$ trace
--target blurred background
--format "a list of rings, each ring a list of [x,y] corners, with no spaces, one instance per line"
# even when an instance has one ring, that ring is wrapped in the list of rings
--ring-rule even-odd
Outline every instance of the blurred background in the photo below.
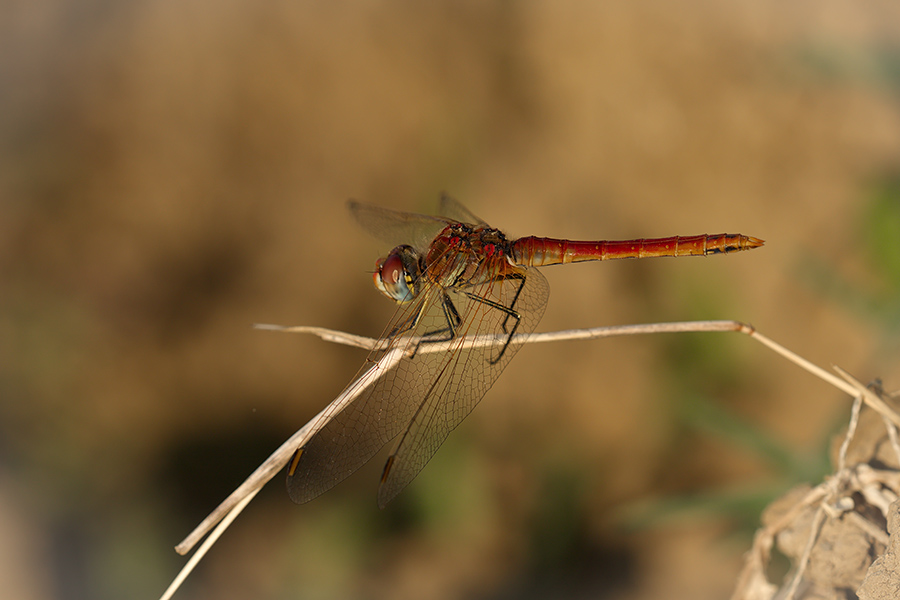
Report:
[[[357,229],[344,208],[348,197],[403,210],[432,213],[443,190],[507,234],[593,239],[738,232],[766,239],[765,248],[728,257],[582,264],[544,269],[553,293],[539,331],[673,320],[739,318],[820,365],[838,364],[865,381],[883,376],[887,390],[898,388],[900,345],[900,5],[895,0],[547,2],[166,2],[12,2],[0,6],[0,575],[7,597],[41,599],[157,598],[186,560],[171,549],[266,457],[347,385],[366,353],[310,338],[251,329],[254,322],[315,325],[378,336],[395,308],[371,286],[371,266],[388,248]],[[817,482],[828,470],[826,447],[850,413],[848,399],[745,337],[731,334],[686,334],[526,347],[412,485],[382,512],[374,500],[384,455],[310,505],[292,505],[279,474],[230,528],[175,598],[332,599],[727,598],[764,504],[799,481]]]

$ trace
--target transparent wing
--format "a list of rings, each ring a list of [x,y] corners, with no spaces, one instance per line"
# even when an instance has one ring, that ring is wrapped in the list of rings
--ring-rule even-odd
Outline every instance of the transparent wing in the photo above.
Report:
[[[357,397],[342,408],[329,408],[318,417],[312,429],[316,432],[299,451],[300,455],[292,463],[287,480],[288,493],[294,502],[304,503],[313,499],[339,483],[371,459],[381,448],[405,429],[415,409],[415,404],[403,398],[397,398],[400,394],[413,395],[425,393],[419,388],[426,379],[435,379],[437,366],[432,362],[405,358],[396,366],[383,372],[373,374],[379,379],[370,386],[364,381],[370,370],[377,367],[388,351],[399,348],[403,351],[424,324],[421,318],[418,327],[393,339],[388,349],[372,351],[357,376],[344,391]],[[391,331],[400,324],[414,321],[416,313],[426,310],[431,302],[431,294],[425,293],[414,303],[399,307],[386,331]]]
[[[445,193],[442,193],[440,198],[439,207],[439,214],[443,216],[466,224],[473,225],[488,226],[485,222],[474,214],[457,200]]]
[[[470,413],[493,384],[522,344],[479,346],[466,342],[474,336],[496,335],[505,341],[515,334],[527,334],[533,332],[542,316],[549,296],[549,287],[543,275],[535,269],[518,268],[513,273],[516,277],[487,282],[469,289],[448,288],[447,296],[461,317],[462,325],[450,351],[426,356],[437,365],[429,370],[435,375],[412,395],[403,390],[396,390],[405,402],[415,404],[409,423],[387,463],[378,495],[378,504],[382,508],[413,480],[435,453],[446,438]]]
[[[392,210],[359,202],[351,199],[347,204],[348,208],[356,221],[368,232],[377,238],[394,246],[404,243],[409,244],[417,248],[425,248],[432,239],[445,227],[452,222],[447,219],[434,216]]]
[[[518,349],[519,345],[474,348],[464,345],[465,336],[496,334],[506,336],[533,331],[543,313],[549,292],[546,280],[536,269],[510,268],[510,277],[462,289],[431,286],[417,301],[399,309],[387,331],[399,324],[416,321],[412,330],[394,338],[389,349],[372,352],[362,375],[389,350],[401,347],[409,351],[396,366],[382,374],[375,384],[363,388],[358,377],[349,387],[360,386],[358,397],[342,409],[323,413],[314,427],[319,429],[302,449],[287,480],[288,493],[296,503],[307,502],[333,487],[371,459],[386,443],[402,433],[401,441],[389,460],[379,492],[379,505],[383,506],[410,482],[430,459],[447,436],[474,408]],[[460,322],[449,351],[433,352],[418,351],[409,345],[412,337],[430,339],[423,344],[444,342],[450,339],[448,319],[454,319],[457,314]]]

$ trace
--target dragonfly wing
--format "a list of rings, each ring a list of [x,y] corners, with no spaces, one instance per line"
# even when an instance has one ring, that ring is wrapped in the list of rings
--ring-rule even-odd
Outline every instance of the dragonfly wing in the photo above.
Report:
[[[392,407],[384,402],[385,398],[364,390],[361,395],[340,410],[323,412],[314,426],[316,432],[298,452],[291,464],[287,478],[287,489],[292,500],[297,503],[305,503],[317,497],[339,483],[367,462],[393,437],[402,430],[402,425],[397,424],[390,412]],[[395,370],[391,369],[382,378],[394,376]],[[374,414],[380,422],[368,423]],[[357,384],[358,378],[348,391],[353,392],[352,387]]]
[[[439,214],[454,220],[471,225],[488,226],[487,223],[475,215],[467,208],[458,201],[445,193],[442,193],[440,198],[439,207]]]
[[[396,246],[402,243],[407,243],[420,248],[427,247],[428,243],[445,227],[451,222],[445,218],[392,210],[359,202],[351,199],[347,204],[348,208],[355,219],[365,230],[377,238]]]
[[[527,334],[533,332],[543,314],[549,295],[549,287],[543,275],[535,269],[517,268],[514,272],[518,277],[489,282],[462,290],[448,289],[448,296],[461,317],[462,323],[452,351],[436,353],[440,366],[427,369],[433,377],[423,383],[407,428],[387,463],[378,495],[378,505],[383,507],[411,482],[432,457],[451,431],[465,419],[500,375],[521,344],[498,345],[478,347],[464,342],[466,336],[497,334],[505,338],[512,334]],[[508,307],[519,319],[512,318],[510,312],[502,310],[497,306]]]
[[[287,479],[288,492],[294,502],[305,503],[320,495],[342,481],[372,458],[383,446],[406,428],[415,409],[415,402],[398,400],[397,396],[403,393],[411,393],[422,380],[435,377],[434,366],[423,361],[411,362],[406,356],[393,366],[386,366],[383,360],[388,353],[397,350],[405,353],[411,332],[395,339],[390,349],[373,351],[355,379],[344,391],[352,400],[343,405],[331,405],[317,418],[313,426],[315,432],[292,462]],[[414,315],[425,307],[430,300],[424,295],[418,302],[400,307],[389,325],[389,332],[396,324],[415,320]]]
[[[314,432],[291,462],[287,479],[288,492],[294,502],[305,503],[334,487],[366,463],[388,442],[407,429],[423,397],[427,395],[429,384],[439,379],[449,353],[416,352],[413,339],[429,338],[437,340],[447,338],[448,324],[440,299],[443,293],[439,286],[430,286],[416,302],[400,305],[386,331],[405,331],[395,338],[388,349],[373,351],[362,369],[342,395],[353,399],[346,403],[331,405],[317,417],[312,427]],[[396,351],[403,353],[403,357],[393,366],[385,366],[384,356]],[[414,324],[408,332],[403,330]]]

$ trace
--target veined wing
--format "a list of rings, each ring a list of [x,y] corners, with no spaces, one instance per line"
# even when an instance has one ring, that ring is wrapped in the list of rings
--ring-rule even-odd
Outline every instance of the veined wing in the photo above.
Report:
[[[439,208],[439,214],[443,216],[466,224],[473,225],[488,226],[487,223],[475,215],[467,208],[454,198],[443,192],[440,197]]]
[[[386,444],[405,429],[414,411],[414,404],[399,397],[401,389],[409,394],[426,378],[434,378],[436,365],[409,357],[411,339],[423,329],[424,322],[420,318],[416,327],[393,338],[388,348],[373,350],[355,378],[341,394],[356,398],[343,405],[332,404],[318,416],[312,429],[315,433],[295,455],[288,469],[287,488],[291,499],[297,503],[305,503],[317,497],[342,481],[367,462]],[[414,302],[399,306],[386,331],[390,332],[401,326],[416,322],[416,315],[421,311],[426,311],[440,290],[435,288],[423,294]],[[384,360],[389,353],[399,351],[406,355],[398,363]]]
[[[396,246],[405,243],[421,249],[426,247],[440,231],[452,222],[446,218],[392,210],[351,200],[347,204],[348,208],[355,219],[365,230],[377,238]]]
[[[432,364],[428,369],[431,376],[412,393],[407,390],[391,390],[405,403],[414,404],[411,419],[386,464],[378,494],[378,504],[382,508],[410,483],[424,467],[448,436],[470,413],[493,384],[522,344],[506,344],[512,335],[532,333],[543,314],[549,295],[549,287],[543,275],[535,269],[517,268],[512,273],[518,277],[494,280],[466,288],[446,288],[446,298],[458,313],[461,321],[450,351],[421,356]],[[503,340],[499,345],[480,345],[472,343],[474,336],[495,336]]]
[[[545,278],[534,269],[515,268],[524,278],[498,280],[463,289],[433,286],[416,301],[399,309],[390,327],[409,321],[409,311],[422,311],[413,330],[394,339],[390,349],[401,347],[407,352],[397,365],[382,373],[376,383],[363,388],[358,377],[349,387],[360,386],[360,396],[342,408],[323,413],[314,429],[318,429],[292,463],[286,486],[293,501],[302,503],[317,497],[347,477],[369,460],[390,440],[402,433],[399,444],[389,460],[379,492],[379,505],[383,506],[406,486],[427,463],[447,436],[474,408],[518,349],[520,345],[473,347],[465,345],[465,336],[503,334],[503,323],[507,324],[507,333],[528,333],[534,330],[543,313],[549,291]],[[429,352],[409,346],[411,337],[432,339],[422,344],[441,343],[449,339],[447,310],[457,310],[461,324],[447,351]],[[389,350],[373,351],[360,374],[364,373]],[[518,318],[518,326],[509,313],[485,303],[484,298],[498,306],[511,306]]]

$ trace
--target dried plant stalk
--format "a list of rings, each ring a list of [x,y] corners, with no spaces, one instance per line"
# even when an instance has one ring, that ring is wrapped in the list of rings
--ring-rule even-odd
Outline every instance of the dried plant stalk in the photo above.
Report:
[[[561,331],[513,337],[508,343],[518,344],[573,340],[583,340],[626,335],[686,332],[738,332],[748,335],[778,354],[848,394],[860,398],[882,415],[892,425],[900,425],[900,417],[876,394],[872,393],[841,371],[842,377],[837,377],[787,349],[756,331],[751,325],[736,321],[722,320],[634,325]],[[323,424],[317,422],[318,414],[294,434],[271,455],[176,547],[178,554],[188,554],[205,535],[211,533],[162,596],[160,600],[168,600],[217,539],[263,486],[285,467],[295,451],[314,435]],[[750,590],[742,596],[736,591],[733,599],[759,600],[771,598],[775,587],[766,580],[764,571],[775,534],[783,526],[781,518],[774,527],[760,530],[739,583]],[[403,350],[398,348],[388,352],[360,376],[358,385],[350,386],[322,412],[351,402],[403,358]],[[287,327],[272,325],[256,325],[260,329],[311,334],[331,342],[372,350],[379,348],[380,340],[317,327]],[[507,343],[506,339],[490,336],[475,336],[464,339],[462,343],[468,346],[488,346]],[[439,352],[448,350],[447,343],[417,344],[412,340],[405,348],[417,348],[416,352]],[[817,488],[797,506],[801,508],[820,502],[829,494]]]

